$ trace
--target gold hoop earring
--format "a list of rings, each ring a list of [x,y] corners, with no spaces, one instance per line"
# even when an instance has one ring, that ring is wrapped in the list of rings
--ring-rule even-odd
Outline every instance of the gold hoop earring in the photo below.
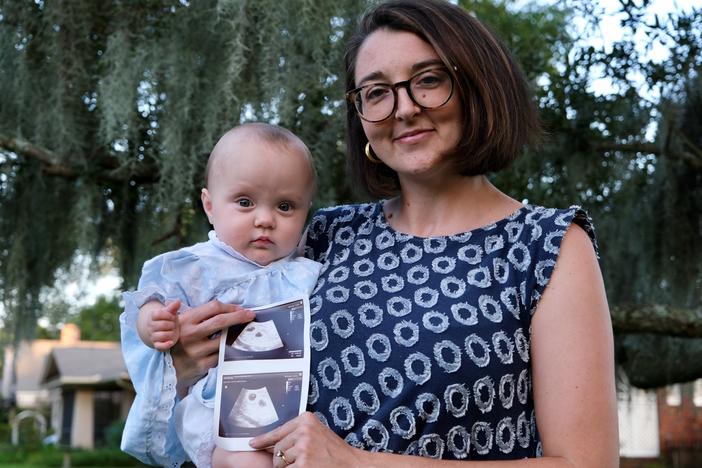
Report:
[[[368,160],[375,164],[382,163],[382,161],[380,160],[372,154],[372,148],[370,147],[370,143],[368,142],[365,146],[365,156],[366,156]]]

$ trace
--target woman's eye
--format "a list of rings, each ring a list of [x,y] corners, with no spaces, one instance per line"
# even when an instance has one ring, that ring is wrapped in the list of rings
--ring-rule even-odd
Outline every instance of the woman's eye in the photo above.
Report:
[[[388,87],[384,86],[372,86],[367,89],[364,93],[364,101],[369,102],[373,102],[378,101],[382,99],[389,94],[390,91]]]
[[[236,200],[236,205],[237,203],[240,207],[247,208],[253,206],[253,202],[249,199],[245,198],[241,198]]]
[[[432,73],[429,73],[418,76],[414,82],[415,85],[421,87],[435,87],[443,82],[442,77]]]
[[[288,202],[281,202],[278,206],[278,208],[280,211],[287,212],[292,210],[293,208],[292,204]]]

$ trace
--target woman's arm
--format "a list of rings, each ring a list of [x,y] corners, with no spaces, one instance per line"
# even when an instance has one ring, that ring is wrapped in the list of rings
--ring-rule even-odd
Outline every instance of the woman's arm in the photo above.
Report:
[[[583,230],[573,226],[567,231],[561,246],[561,252],[549,284],[539,303],[532,322],[531,350],[536,418],[544,453],[542,458],[505,461],[439,461],[420,457],[368,452],[349,446],[310,413],[306,413],[275,430],[251,440],[254,448],[274,447],[274,453],[280,449],[284,451],[287,461],[303,467],[332,466],[336,468],[353,467],[462,467],[568,467],[606,468],[618,466],[618,438],[612,331],[602,278],[591,242]],[[286,465],[280,457],[274,457],[274,466],[282,467]]]
[[[602,277],[591,241],[580,227],[573,225],[566,233],[561,246],[561,252],[551,279],[538,306],[532,321],[532,374],[537,422],[545,456],[561,457],[575,467],[609,467],[618,465],[618,432],[612,327]]]

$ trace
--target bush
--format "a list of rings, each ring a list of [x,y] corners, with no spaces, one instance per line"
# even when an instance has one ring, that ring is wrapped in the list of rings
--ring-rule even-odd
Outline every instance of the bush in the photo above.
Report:
[[[144,466],[134,458],[118,449],[103,448],[89,451],[87,450],[70,450],[71,467],[95,467],[99,466],[106,467],[129,467]],[[57,451],[61,455],[60,459],[63,460],[63,452],[58,449]],[[63,466],[60,464],[54,465],[42,464],[45,466]]]
[[[109,425],[105,433],[105,443],[106,447],[111,448],[115,448],[119,449],[121,441],[122,435],[125,425],[126,421],[116,421]]]
[[[107,448],[92,450],[81,450],[56,447],[45,447],[38,450],[29,451],[21,447],[15,447],[7,444],[0,446],[0,466],[15,464],[40,467],[62,467],[65,452],[69,453],[72,467],[140,467],[147,466],[140,463],[135,459],[118,449],[111,449]]]
[[[16,446],[12,446],[9,441],[9,435],[8,437],[8,441],[0,444],[0,466],[2,466],[24,462],[28,456],[26,448]]]

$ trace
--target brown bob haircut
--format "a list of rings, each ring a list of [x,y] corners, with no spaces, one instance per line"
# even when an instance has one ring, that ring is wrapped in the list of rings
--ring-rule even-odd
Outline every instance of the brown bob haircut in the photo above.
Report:
[[[371,9],[364,15],[354,35],[350,37],[345,58],[347,92],[356,88],[354,77],[358,52],[366,38],[376,30],[384,29],[414,33],[432,46],[454,80],[454,92],[458,95],[464,110],[463,137],[448,157],[454,160],[458,174],[469,176],[501,171],[521,154],[525,145],[536,141],[541,133],[537,110],[526,78],[511,54],[494,33],[463,9],[443,0],[390,0]],[[347,101],[347,142],[350,168],[358,183],[374,196],[383,197],[396,195],[400,188],[397,173],[384,164],[374,163],[366,158],[364,151],[367,140],[353,103]]]

